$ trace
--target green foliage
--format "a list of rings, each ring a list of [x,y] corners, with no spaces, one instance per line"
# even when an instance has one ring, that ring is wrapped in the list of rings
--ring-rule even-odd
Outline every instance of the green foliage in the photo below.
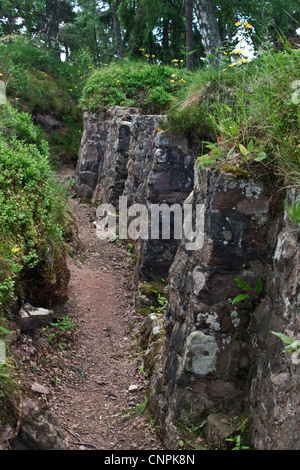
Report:
[[[13,117],[7,120],[8,130],[5,129],[6,119],[0,133],[0,277],[0,305],[7,301],[13,296],[16,282],[21,280],[23,268],[31,269],[40,262],[46,262],[50,259],[57,246],[63,247],[63,236],[66,217],[66,207],[64,194],[57,184],[47,156],[47,145],[39,132],[35,132],[30,117],[22,113],[18,116],[9,104],[0,105],[0,115]],[[40,152],[45,148],[45,154]]]
[[[5,136],[5,140],[17,140],[21,141],[25,144],[34,144],[40,153],[46,156],[49,156],[49,149],[46,141],[44,132],[39,127],[35,126],[30,115],[24,112],[20,112],[7,103],[0,106],[0,135]]]
[[[288,336],[281,333],[272,331],[271,333],[278,337],[279,338],[285,343],[288,345],[284,348],[284,352],[291,354],[299,350],[300,350],[300,341],[294,339]]]
[[[61,349],[67,346],[67,342],[72,335],[76,332],[77,328],[76,324],[71,321],[72,320],[65,315],[62,315],[58,320],[52,323],[50,327],[47,327],[48,332],[49,330],[48,338],[50,345],[57,345]]]
[[[91,71],[83,58],[72,63],[59,61],[51,50],[46,49],[43,45],[28,40],[22,36],[15,36],[9,41],[0,43],[0,77],[6,84],[8,101],[13,105],[16,110],[25,112],[32,115],[41,114],[49,114],[57,119],[60,123],[60,127],[56,129],[46,128],[47,137],[51,159],[55,161],[66,157],[70,160],[76,160],[81,139],[82,121],[81,113],[76,105],[81,94],[85,79]],[[35,134],[39,133],[38,127],[28,122],[29,116],[10,112],[6,119],[2,111],[1,125],[9,129],[10,125],[14,128],[20,127],[20,132],[30,132]],[[40,149],[44,154],[46,149]]]
[[[291,207],[290,207],[285,204],[285,208],[288,213],[292,223],[296,224],[300,224],[300,201],[297,201],[293,203]]]
[[[236,278],[237,279],[234,279],[239,288],[243,290],[243,291],[247,291],[249,292],[253,290],[251,286],[246,282],[240,279]],[[263,288],[263,283],[261,278],[258,278],[258,279],[254,288],[254,292],[256,297],[258,298],[262,292]],[[232,302],[232,304],[243,301],[244,300],[250,298],[250,294],[240,294],[234,298]]]
[[[232,450],[247,450],[250,448],[247,446],[242,445],[242,438],[240,434],[237,435],[226,439],[227,442],[230,442],[234,444]]]
[[[300,111],[297,86],[299,78],[300,50],[291,49],[275,52],[266,52],[260,57],[249,63],[240,62],[233,66],[231,60],[224,54],[224,63],[219,70],[200,70],[194,75],[192,83],[187,87],[185,99],[177,100],[169,111],[167,126],[188,137],[191,146],[201,158],[200,163],[221,167],[226,164],[234,165],[239,169],[243,169],[253,175],[275,175],[289,185],[299,188],[300,178],[300,150],[299,143],[300,121]]]
[[[190,78],[191,75],[182,70],[176,70],[172,67],[135,63],[125,61],[121,64],[113,64],[108,67],[100,69],[94,72],[84,88],[82,98],[80,102],[83,109],[96,110],[115,105],[124,106],[135,106],[140,108],[145,112],[150,113],[165,112],[176,95],[180,94],[181,90],[185,87],[186,83]]]

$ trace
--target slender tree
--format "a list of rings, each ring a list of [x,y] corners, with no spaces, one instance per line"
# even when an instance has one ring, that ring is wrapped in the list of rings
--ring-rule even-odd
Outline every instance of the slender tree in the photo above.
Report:
[[[193,71],[194,65],[194,61],[193,50],[194,46],[193,33],[193,0],[185,0],[186,16],[186,67],[188,71]]]
[[[59,13],[59,0],[46,0],[46,26],[45,31],[47,39],[47,44],[49,48],[59,53],[58,37],[59,31],[59,20],[60,22]]]
[[[214,65],[218,65],[220,61],[222,43],[219,29],[215,14],[210,0],[194,0],[194,8],[197,19],[200,26],[200,30],[203,42],[204,47],[207,54],[209,63]]]
[[[118,12],[121,2],[121,0],[115,0],[112,5],[113,11],[113,21],[115,37],[117,53],[118,58],[123,58],[124,56],[124,49],[122,35],[121,30],[121,26],[119,18],[119,14]]]

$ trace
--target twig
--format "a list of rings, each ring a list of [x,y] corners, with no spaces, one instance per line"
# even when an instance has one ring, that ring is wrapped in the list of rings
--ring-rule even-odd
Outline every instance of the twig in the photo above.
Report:
[[[116,447],[118,443],[123,442],[126,440],[124,439],[120,439],[110,448],[112,449]]]
[[[63,428],[70,434],[79,441],[77,442],[73,441],[71,442],[75,445],[89,446],[94,448],[96,449],[98,448],[94,445],[90,443],[85,443],[80,441],[79,437],[75,434],[69,429],[66,426],[62,425]]]
[[[78,442],[73,442],[75,441],[71,442],[75,445],[80,445],[88,447],[88,446],[90,447],[94,447],[92,448],[99,449],[96,446],[90,443],[84,443],[80,441]]]

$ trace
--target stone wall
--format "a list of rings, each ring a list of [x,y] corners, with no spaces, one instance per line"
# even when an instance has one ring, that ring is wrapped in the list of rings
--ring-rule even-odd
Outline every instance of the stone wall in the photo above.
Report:
[[[165,277],[169,273],[169,304],[164,323],[165,335],[162,354],[151,380],[150,405],[161,430],[161,436],[168,448],[178,449],[178,424],[185,421],[215,423],[218,416],[235,420],[243,414],[248,419],[254,449],[300,449],[299,425],[300,415],[299,382],[300,364],[283,351],[285,345],[272,331],[283,333],[300,340],[299,323],[300,278],[299,269],[299,232],[281,206],[276,204],[262,183],[253,179],[236,178],[232,175],[212,170],[198,171],[186,141],[158,129],[161,116],[143,116],[134,108],[120,108],[116,107],[100,113],[84,115],[84,131],[78,166],[77,192],[80,196],[89,198],[95,203],[108,202],[118,207],[118,196],[127,196],[129,205],[137,203],[146,205],[150,212],[152,204],[172,204],[187,201],[194,206],[201,203],[204,207],[204,246],[196,251],[187,250],[184,239],[180,244],[175,240],[142,240],[137,243],[137,280]],[[237,284],[236,278],[251,285],[251,291],[244,292]],[[241,293],[249,293],[249,298],[233,304],[233,299]],[[255,289],[258,279],[262,280],[263,291],[256,294]],[[286,193],[287,202],[291,203],[295,197],[291,191]],[[212,433],[204,428],[210,440]]]
[[[78,175],[77,192],[79,196],[91,199],[93,203],[111,203],[118,210],[120,196],[127,196],[128,207],[136,203],[145,205],[149,211],[149,224],[152,204],[164,204],[183,203],[193,188],[194,166],[194,158],[187,147],[187,143],[166,132],[159,131],[159,120],[164,117],[156,116],[139,115],[137,108],[129,108],[111,107],[104,112],[92,114],[84,113],[84,130],[77,168]],[[137,269],[140,277],[147,278],[156,278],[167,276],[169,268],[175,254],[178,244],[178,240],[141,240],[136,244],[137,262]]]
[[[268,234],[271,252],[267,266],[265,296],[252,318],[251,323],[251,339],[254,346],[251,351],[252,364],[248,374],[247,395],[249,406],[249,412],[253,425],[253,441],[256,449],[300,450],[300,437],[299,433],[300,419],[300,355],[293,355],[283,352],[285,344],[269,332],[273,331],[283,333],[291,338],[300,340],[300,265],[299,226],[293,225],[285,211],[282,218],[277,219],[271,226]],[[290,206],[295,197],[294,193],[287,193],[287,202]]]
[[[170,271],[169,306],[165,321],[166,337],[160,365],[152,380],[151,407],[162,430],[162,437],[169,448],[178,448],[178,424],[187,420],[198,425],[208,417],[212,410],[237,420],[243,414],[247,416],[252,434],[253,445],[259,449],[300,449],[300,438],[298,433],[300,416],[299,399],[299,366],[292,363],[291,358],[283,351],[284,345],[271,331],[283,332],[299,339],[299,234],[280,213],[275,219],[269,196],[262,184],[253,180],[237,179],[230,175],[208,170],[202,173],[193,193],[193,203],[205,204],[205,236],[203,249],[197,251],[187,252],[184,243],[180,244]],[[234,279],[241,279],[251,285],[250,298],[234,304],[233,299],[243,292]],[[259,277],[263,282],[263,291],[258,296],[254,291]]]

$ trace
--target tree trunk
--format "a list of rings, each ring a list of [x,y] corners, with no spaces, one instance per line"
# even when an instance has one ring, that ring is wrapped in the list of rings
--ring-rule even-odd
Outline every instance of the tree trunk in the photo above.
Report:
[[[208,55],[208,60],[210,64],[218,66],[220,62],[222,42],[218,26],[211,2],[210,0],[194,0],[194,5],[196,16],[200,26],[200,30],[202,37],[203,43],[205,50]]]
[[[122,0],[116,0],[113,5],[113,17],[114,29],[116,44],[118,58],[123,58],[124,56],[124,50],[122,37],[121,30],[120,19],[119,21],[118,11],[121,1]]]
[[[46,0],[46,32],[48,47],[55,51],[59,56],[59,46],[58,42],[59,26],[59,7],[58,0]]]
[[[163,33],[162,44],[164,57],[168,57],[169,47],[169,26],[170,22],[169,15],[168,6],[169,0],[164,0],[164,7],[163,26]]]
[[[194,59],[192,51],[193,51],[193,0],[185,0],[186,18],[186,67],[187,71],[193,71],[194,65]]]

